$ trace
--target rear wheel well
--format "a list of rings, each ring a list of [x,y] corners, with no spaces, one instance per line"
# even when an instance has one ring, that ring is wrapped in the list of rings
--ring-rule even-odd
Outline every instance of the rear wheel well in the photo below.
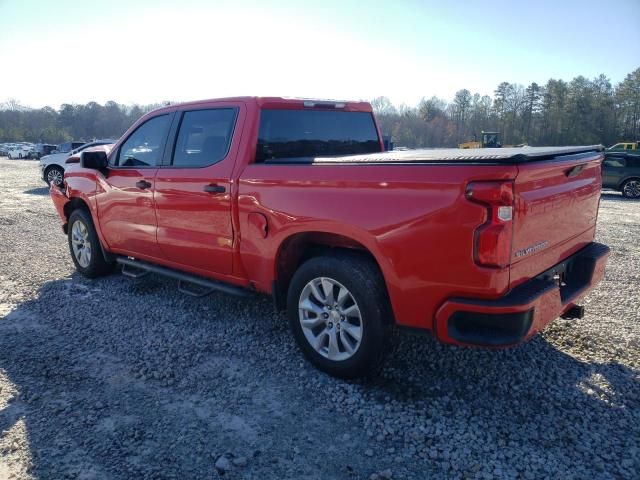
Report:
[[[640,182],[640,177],[636,176],[631,176],[627,178],[626,178],[622,181],[620,185],[619,190],[625,198],[637,199],[640,198],[637,193],[637,188],[636,191],[630,194],[629,195],[626,191],[626,187],[628,183],[633,182]]]
[[[276,276],[273,287],[273,293],[275,305],[278,310],[285,310],[289,285],[296,270],[306,261],[314,257],[325,255],[343,255],[347,254],[371,261],[377,268],[383,281],[384,277],[381,268],[373,254],[362,244],[348,237],[338,234],[322,232],[306,232],[289,236],[280,246],[276,259]]]
[[[624,178],[619,184],[619,189],[621,192],[626,182],[633,180],[637,180],[636,181],[640,180],[640,176],[629,176],[631,177]]]

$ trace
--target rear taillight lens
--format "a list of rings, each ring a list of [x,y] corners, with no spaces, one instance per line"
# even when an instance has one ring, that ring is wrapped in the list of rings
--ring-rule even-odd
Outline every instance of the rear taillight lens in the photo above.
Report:
[[[493,181],[489,182],[473,182],[468,184],[466,191],[466,198],[471,201],[487,207],[487,221],[477,228],[474,235],[474,261],[481,266],[502,268],[510,264],[513,223],[513,207],[514,199],[512,182]]]

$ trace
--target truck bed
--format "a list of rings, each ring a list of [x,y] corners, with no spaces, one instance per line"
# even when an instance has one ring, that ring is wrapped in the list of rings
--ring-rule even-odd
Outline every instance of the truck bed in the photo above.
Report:
[[[446,163],[517,164],[535,161],[546,160],[578,154],[585,154],[604,151],[604,147],[600,145],[591,145],[589,146],[547,147],[484,148],[472,149],[423,149],[400,151],[395,151],[358,155],[331,157],[302,158],[286,159],[266,163],[302,163],[325,164],[388,164],[392,165],[401,164],[413,165],[417,164]]]

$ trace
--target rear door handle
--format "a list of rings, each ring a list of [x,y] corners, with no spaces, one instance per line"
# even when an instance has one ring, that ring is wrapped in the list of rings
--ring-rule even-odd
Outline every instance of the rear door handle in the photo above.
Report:
[[[136,187],[140,189],[146,189],[151,187],[153,185],[149,182],[144,180],[141,180],[135,183]]]
[[[205,185],[204,190],[205,192],[214,194],[225,193],[227,189],[223,186],[217,185],[215,184]]]

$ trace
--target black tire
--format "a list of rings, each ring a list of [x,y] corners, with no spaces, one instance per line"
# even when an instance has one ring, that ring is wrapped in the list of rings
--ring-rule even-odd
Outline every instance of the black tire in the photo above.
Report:
[[[636,178],[632,178],[627,180],[622,184],[621,189],[622,194],[625,198],[636,199],[640,199],[640,179]]]
[[[56,165],[53,165],[46,168],[44,173],[44,177],[46,182],[50,187],[51,185],[51,181],[49,177],[49,173],[55,172],[59,173],[61,179],[63,179],[64,175],[64,171],[61,167]],[[62,185],[62,180],[60,183],[56,183],[56,185]]]
[[[375,262],[366,256],[344,252],[338,252],[334,254],[315,257],[304,262],[295,273],[289,285],[287,304],[287,310],[291,329],[300,348],[309,361],[319,369],[333,376],[346,379],[374,376],[380,372],[384,360],[392,345],[393,329],[393,322],[390,304],[383,278]],[[299,305],[304,289],[311,281],[320,277],[332,279],[346,288],[356,303],[360,313],[362,326],[360,344],[350,358],[340,360],[331,360],[317,351],[306,337],[301,325]]]
[[[75,266],[78,272],[85,277],[90,278],[94,278],[106,275],[113,271],[114,264],[106,261],[103,255],[100,243],[90,213],[82,207],[73,211],[70,216],[68,224],[68,241],[70,253]],[[78,229],[86,228],[86,239],[82,247],[86,249],[86,244],[89,244],[89,257],[83,257],[82,264],[74,250],[74,236],[76,223]]]

